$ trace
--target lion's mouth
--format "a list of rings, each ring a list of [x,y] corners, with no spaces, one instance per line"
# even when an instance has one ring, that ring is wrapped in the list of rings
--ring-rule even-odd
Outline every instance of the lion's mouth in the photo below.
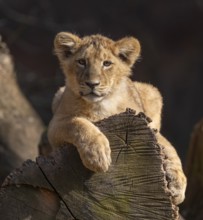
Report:
[[[99,94],[95,92],[91,91],[93,92],[86,93],[86,94],[82,92],[80,92],[80,95],[83,96],[89,96],[102,97],[105,95],[103,94]]]
[[[97,93],[93,91],[92,92],[86,93],[80,92],[81,97],[86,98],[84,99],[94,101],[98,101],[102,99],[104,99],[102,98],[106,95],[104,94]]]

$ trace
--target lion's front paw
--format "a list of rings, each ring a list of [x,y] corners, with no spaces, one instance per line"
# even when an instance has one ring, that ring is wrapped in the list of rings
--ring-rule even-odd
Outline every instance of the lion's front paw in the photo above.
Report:
[[[102,134],[98,134],[93,140],[91,140],[87,143],[83,144],[80,146],[78,148],[79,153],[82,161],[85,166],[89,169],[95,172],[106,172],[108,169],[111,163],[111,150],[109,144],[109,142],[106,137]]]
[[[187,181],[185,176],[182,170],[183,169],[177,169],[177,167],[170,165],[168,166],[166,166],[166,175],[168,182],[168,187],[171,192],[172,196],[172,197],[174,204],[178,205],[178,204],[182,203],[185,197],[186,183]]]

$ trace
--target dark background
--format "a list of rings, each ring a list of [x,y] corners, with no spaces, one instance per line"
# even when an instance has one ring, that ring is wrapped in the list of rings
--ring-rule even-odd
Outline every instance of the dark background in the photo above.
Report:
[[[114,39],[118,39],[127,35],[132,35],[136,37],[140,40],[142,47],[142,56],[135,66],[133,72],[134,72],[133,79],[150,83],[158,87],[164,98],[164,104],[162,132],[176,147],[179,153],[184,159],[188,146],[191,132],[195,123],[202,117],[203,111],[203,0],[155,0],[151,1],[147,0],[71,0],[0,0],[0,33],[9,46],[15,62],[18,80],[21,88],[43,120],[47,125],[51,117],[51,109],[50,109],[52,97],[59,86],[63,85],[63,78],[57,60],[52,51],[53,47],[53,39],[57,32],[62,31],[70,31],[79,34],[80,36],[97,33],[103,34]]]

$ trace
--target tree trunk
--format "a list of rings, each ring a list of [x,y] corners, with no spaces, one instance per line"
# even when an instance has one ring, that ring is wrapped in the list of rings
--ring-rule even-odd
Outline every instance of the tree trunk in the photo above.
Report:
[[[146,117],[142,114],[135,115],[134,111],[128,110],[126,112],[101,121],[96,124],[107,137],[109,139],[112,152],[112,164],[106,173],[94,173],[84,167],[77,151],[73,145],[63,147],[58,150],[47,157],[43,156],[37,157],[36,162],[26,161],[22,167],[11,174],[4,182],[3,187],[0,193],[0,219],[14,220],[17,219],[32,219],[83,220],[141,220],[145,219],[156,220],[170,220],[178,219],[178,208],[172,203],[171,194],[167,186],[167,182],[163,165],[164,157],[158,144],[153,131],[148,127],[148,123]]]
[[[182,213],[184,217],[188,220],[202,220],[203,218],[203,119],[195,126],[191,139],[188,153],[188,157],[186,163],[186,173],[188,181],[188,184],[186,194],[186,198],[182,206]]]
[[[7,48],[5,44],[0,39],[0,184],[5,177],[10,173],[12,169],[20,166],[24,160],[29,159],[34,159],[38,154],[38,144],[42,132],[44,127],[41,121],[21,92],[17,84],[16,77],[14,71],[12,59]]]

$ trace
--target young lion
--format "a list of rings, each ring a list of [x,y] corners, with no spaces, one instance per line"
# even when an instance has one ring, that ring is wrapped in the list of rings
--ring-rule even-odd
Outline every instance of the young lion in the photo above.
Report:
[[[173,146],[159,133],[160,129],[162,102],[162,98],[158,90],[151,85],[137,82],[133,82],[128,78],[131,74],[131,68],[140,54],[140,45],[138,40],[132,37],[128,37],[115,41],[100,35],[94,35],[81,38],[68,32],[62,32],[56,35],[54,44],[55,50],[66,78],[66,85],[56,93],[53,103],[53,109],[54,115],[49,125],[48,133],[48,137],[51,144],[55,148],[68,142],[76,146],[84,165],[91,170],[97,172],[107,171],[111,163],[111,151],[108,140],[102,132],[92,123],[116,114],[123,112],[128,108],[132,108],[137,112],[143,112],[152,119],[151,127],[158,130],[157,135],[158,142],[164,146],[163,150],[166,156],[166,173],[170,180],[169,187],[173,195],[174,202],[178,204],[183,201],[186,187],[186,178],[183,172],[181,162]]]

